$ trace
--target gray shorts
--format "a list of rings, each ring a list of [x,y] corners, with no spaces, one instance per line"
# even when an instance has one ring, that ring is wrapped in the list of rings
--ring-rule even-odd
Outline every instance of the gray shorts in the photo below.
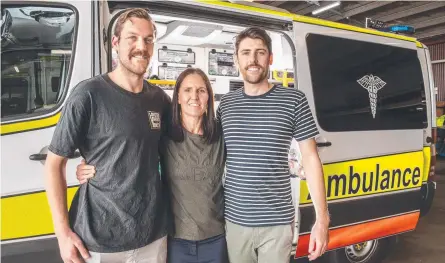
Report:
[[[292,246],[293,232],[292,224],[275,226],[259,227],[246,227],[232,223],[226,220],[226,237],[228,250],[229,260],[232,263],[288,263],[290,259]]]
[[[167,238],[166,236],[155,241],[144,247],[138,249],[121,252],[113,253],[105,253],[89,252],[91,257],[85,261],[88,263],[166,263],[167,249]]]

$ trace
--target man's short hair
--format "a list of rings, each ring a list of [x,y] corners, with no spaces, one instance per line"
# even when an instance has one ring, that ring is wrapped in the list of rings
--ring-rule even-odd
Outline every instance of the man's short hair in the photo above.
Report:
[[[266,46],[267,46],[269,53],[272,53],[272,41],[270,37],[265,30],[260,28],[254,27],[250,27],[240,32],[236,38],[235,45],[235,49],[236,53],[234,54],[238,54],[238,53],[240,42],[246,38],[259,39],[261,39]]]
[[[137,18],[144,19],[152,23],[153,25],[154,36],[156,36],[156,27],[154,22],[150,14],[148,9],[138,8],[129,8],[119,15],[119,16],[116,22],[114,30],[114,35],[119,38],[123,27],[123,24],[128,20],[132,18]]]

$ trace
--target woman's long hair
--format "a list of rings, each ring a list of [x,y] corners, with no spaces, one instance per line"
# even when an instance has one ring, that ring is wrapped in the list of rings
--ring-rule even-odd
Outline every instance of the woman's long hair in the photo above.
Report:
[[[178,142],[182,142],[184,139],[184,133],[182,124],[181,113],[181,107],[178,101],[178,96],[180,87],[185,78],[190,75],[195,74],[199,75],[203,79],[208,93],[207,110],[204,114],[202,123],[203,133],[203,137],[209,144],[216,141],[219,138],[220,134],[215,118],[214,107],[214,96],[210,81],[206,75],[201,69],[197,68],[187,68],[177,78],[174,90],[172,101],[172,113],[171,126],[169,134],[171,139]]]

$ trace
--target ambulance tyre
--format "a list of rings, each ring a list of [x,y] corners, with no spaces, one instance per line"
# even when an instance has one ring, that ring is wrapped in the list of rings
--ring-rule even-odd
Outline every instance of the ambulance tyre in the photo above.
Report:
[[[373,240],[345,247],[341,249],[330,251],[328,255],[330,263],[380,263],[388,254],[393,243],[395,243],[395,237],[390,237],[388,238]]]

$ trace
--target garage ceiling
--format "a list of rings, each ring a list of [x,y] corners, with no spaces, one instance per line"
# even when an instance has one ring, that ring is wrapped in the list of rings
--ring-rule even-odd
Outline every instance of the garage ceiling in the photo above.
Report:
[[[420,40],[429,42],[445,38],[445,1],[339,1],[341,5],[315,15],[312,14],[313,11],[322,7],[335,3],[336,1],[263,1],[257,0],[252,2],[268,5],[272,8],[276,8],[285,9],[292,13],[353,25],[363,27],[365,27],[366,18],[382,21],[391,25],[407,25],[415,28],[415,32],[413,36]]]

